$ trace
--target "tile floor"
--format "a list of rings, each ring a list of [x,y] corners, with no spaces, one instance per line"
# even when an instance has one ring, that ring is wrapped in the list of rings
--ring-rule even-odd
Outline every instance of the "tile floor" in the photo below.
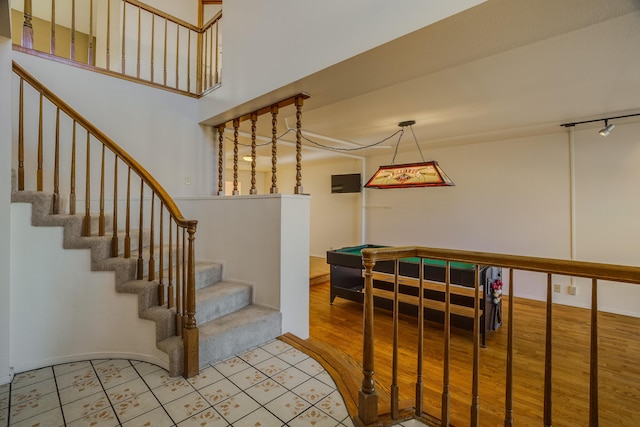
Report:
[[[17,374],[11,384],[0,385],[0,427],[36,426],[40,427],[77,426],[107,427],[122,426],[263,426],[349,426],[353,426],[342,399],[331,378],[318,362],[284,342],[274,341],[203,369],[198,376],[187,380],[180,377],[170,378],[164,369],[145,362],[116,359],[86,361],[52,366]],[[421,425],[413,421],[402,424],[407,427]]]

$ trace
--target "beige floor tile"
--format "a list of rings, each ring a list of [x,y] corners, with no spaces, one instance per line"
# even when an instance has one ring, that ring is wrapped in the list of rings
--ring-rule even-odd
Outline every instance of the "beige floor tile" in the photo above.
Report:
[[[241,389],[244,390],[250,387],[267,379],[267,376],[258,370],[254,368],[249,368],[245,370],[233,375],[228,379]]]
[[[312,406],[289,422],[287,423],[291,427],[335,427],[340,425],[340,423],[319,409]]]
[[[309,402],[313,404],[328,396],[334,389],[318,380],[314,378],[312,378],[307,381],[301,384],[295,388],[290,391],[302,397]]]
[[[293,348],[292,346],[288,344],[276,339],[260,347],[265,350],[274,355],[277,355]]]
[[[53,369],[50,367],[43,368],[29,371],[15,375],[15,376],[12,382],[12,391],[25,386],[48,379],[53,378]]]
[[[309,358],[309,356],[295,348],[291,349],[286,351],[278,355],[278,359],[279,358],[292,365],[295,365]]]
[[[97,379],[97,376],[92,366],[89,366],[67,373],[56,376],[57,385],[59,389],[63,389],[70,386],[81,383],[84,383],[90,380]]]
[[[98,375],[102,384],[105,389],[109,389],[139,378],[140,377],[136,370],[131,366],[130,366],[117,370],[110,370],[104,373],[98,373]]]
[[[7,391],[8,392],[4,392],[0,393],[0,409],[4,409],[8,408],[9,404],[9,399],[10,393]]]
[[[142,376],[146,375],[159,370],[164,370],[161,367],[147,362],[139,361],[134,361],[136,362],[132,362],[134,367],[138,373]]]
[[[112,408],[108,407],[109,408],[104,408],[84,416],[67,424],[70,427],[116,427],[120,425],[116,416]]]
[[[294,366],[309,375],[314,376],[324,371],[324,369],[319,362],[312,358],[307,358]]]
[[[328,414],[333,418],[339,421],[341,421],[348,417],[348,412],[346,406],[342,397],[338,391],[334,389],[334,391],[314,405],[319,408],[324,412]]]
[[[212,408],[209,402],[197,392],[194,392],[187,395],[165,405],[164,408],[175,422],[179,423],[207,409]]]
[[[52,378],[25,386],[16,390],[11,393],[11,405],[16,405],[57,391],[55,380]]]
[[[86,397],[65,405],[62,408],[64,413],[65,419],[68,423],[84,417],[98,411],[102,411],[106,408],[110,408],[110,403],[105,393],[102,391]]]
[[[311,406],[307,401],[296,395],[291,392],[288,392],[278,398],[265,405],[265,408],[285,422],[287,422],[295,418]]]
[[[119,401],[112,406],[121,422],[126,422],[143,414],[160,407],[160,404],[153,394],[149,391],[141,394],[138,394],[126,400]]]
[[[273,379],[268,379],[256,385],[245,390],[245,392],[251,396],[255,400],[262,405],[264,405],[269,402],[275,399],[288,391],[285,387],[281,385]]]
[[[159,407],[159,408],[153,410],[145,413],[133,419],[123,423],[121,427],[171,427],[175,425],[171,419],[167,414],[163,408]]]
[[[215,409],[231,424],[254,411],[260,407],[258,403],[245,393],[239,393],[214,406]]]
[[[57,393],[50,393],[50,394],[15,405],[11,405],[10,410],[10,417],[11,423],[16,423],[48,411],[57,407],[60,405]]]
[[[8,424],[9,412],[9,408],[3,408],[5,409],[0,409],[0,427],[6,427]]]
[[[214,409],[211,407],[189,418],[178,424],[181,427],[226,427],[230,424]]]
[[[259,409],[240,419],[233,423],[233,427],[278,427],[286,425],[279,419],[264,408],[259,408]]]
[[[288,389],[292,389],[311,378],[310,376],[301,371],[295,367],[291,367],[273,376],[273,379]]]
[[[94,394],[103,391],[102,386],[97,377],[94,378],[81,383],[75,383],[68,387],[60,389],[59,392],[61,403],[64,405],[78,400]]]
[[[246,369],[250,367],[245,361],[238,357],[234,357],[218,363],[213,365],[219,372],[227,377]]]
[[[112,404],[116,405],[115,404],[121,401],[129,399],[132,397],[149,391],[149,389],[142,379],[138,378],[107,390],[107,395]]]
[[[217,382],[198,391],[205,397],[205,398],[210,404],[215,405],[241,392],[241,390],[227,379],[222,380]]]
[[[291,365],[277,357],[273,357],[266,360],[256,365],[255,367],[266,375],[271,377],[278,374],[278,373],[290,368]]]
[[[206,368],[201,370],[198,375],[195,376],[188,379],[188,382],[197,390],[199,390],[214,383],[224,379],[224,376],[213,367],[209,366]]]
[[[141,376],[148,385],[150,389],[154,389],[165,384],[175,380],[175,378],[170,377],[167,371],[163,369],[157,370],[147,374]]]
[[[188,394],[196,390],[184,378],[178,377],[152,390],[152,391],[159,401],[164,405]]]
[[[60,427],[65,425],[64,421],[60,407],[57,407],[38,415],[36,415],[20,422],[12,423],[11,427],[31,427],[35,426],[40,427]]]
[[[92,366],[90,361],[82,361],[78,362],[73,362],[64,364],[56,365],[53,367],[55,375],[59,376],[78,370],[82,369],[91,368]]]
[[[251,365],[255,365],[274,356],[263,349],[258,347],[243,353],[238,356],[239,357]]]

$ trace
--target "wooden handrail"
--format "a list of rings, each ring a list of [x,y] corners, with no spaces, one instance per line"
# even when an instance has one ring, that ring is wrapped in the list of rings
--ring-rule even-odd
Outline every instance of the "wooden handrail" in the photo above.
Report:
[[[481,252],[411,246],[367,248],[362,249],[362,262],[364,269],[363,352],[362,358],[363,378],[359,394],[358,425],[378,425],[377,391],[373,379],[375,353],[374,344],[374,275],[373,270],[377,262],[394,260],[394,289],[398,286],[398,260],[409,258],[419,258],[419,291],[414,304],[418,305],[418,336],[416,392],[414,416],[420,418],[424,416],[422,405],[421,349],[423,337],[422,326],[422,303],[427,296],[423,292],[424,259],[446,261],[444,311],[444,322],[445,326],[441,418],[442,425],[449,425],[449,391],[449,334],[451,310],[449,269],[451,261],[474,265],[473,304],[473,350],[470,413],[470,426],[480,426],[480,352],[479,337],[481,300],[486,306],[488,298],[495,299],[487,290],[480,296],[480,287],[496,285],[500,281],[488,282],[502,275],[485,276],[481,284],[481,266],[509,268],[508,330],[507,334],[504,426],[513,426],[513,317],[514,269],[546,274],[546,302],[544,336],[544,381],[543,424],[551,427],[553,420],[553,312],[553,275],[558,275],[591,279],[590,376],[589,399],[589,425],[598,425],[598,280],[604,280],[636,285],[640,284],[640,267]],[[398,418],[398,390],[392,381],[390,415],[394,421]],[[398,294],[393,295],[394,318],[397,314]],[[396,344],[394,339],[393,364],[397,363]],[[500,304],[493,300],[491,304]]]
[[[123,0],[124,2],[132,5],[155,15],[167,20],[180,26],[182,26],[196,32],[200,32],[201,28],[173,16],[167,13],[146,4],[135,0]]]
[[[500,267],[526,271],[547,273],[586,278],[594,278],[600,280],[608,280],[626,283],[640,283],[640,267],[607,264],[535,257],[468,251],[420,247],[396,247],[394,248],[367,248],[362,251],[363,260],[368,260],[374,262],[398,258],[420,257],[434,259],[445,259],[450,261]]]
[[[57,106],[108,148],[121,160],[134,171],[136,171],[141,178],[157,195],[173,217],[177,224],[185,228],[196,227],[198,221],[185,219],[176,204],[160,184],[155,179],[155,178],[124,150],[66,103],[42,84],[13,60],[13,71],[19,76],[31,85],[39,89],[44,96]]]
[[[221,10],[199,29],[198,28],[198,32],[203,33],[210,27],[212,26],[218,21],[222,19],[222,10]]]

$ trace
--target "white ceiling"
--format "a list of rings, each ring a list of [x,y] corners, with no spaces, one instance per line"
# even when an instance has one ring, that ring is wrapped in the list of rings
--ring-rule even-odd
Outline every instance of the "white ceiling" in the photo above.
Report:
[[[321,135],[361,145],[371,145],[397,132],[399,121],[416,120],[413,129],[423,151],[429,148],[556,132],[562,123],[640,112],[640,0],[489,0],[483,4],[319,72],[237,108],[239,115],[300,92],[307,92],[311,97],[303,106],[302,129],[315,134],[311,139],[326,145],[343,148],[347,145],[316,136]],[[353,155],[364,156],[392,153],[397,140],[396,136],[380,145],[387,147],[355,151]],[[285,132],[285,122],[295,127],[295,109],[281,110],[279,133]],[[310,148],[303,154],[306,160],[335,156],[332,152]],[[271,138],[270,118],[259,121],[259,134]],[[404,136],[399,151],[416,149],[410,132]],[[281,154],[291,153],[283,141],[279,147]],[[240,130],[250,132],[246,122]],[[285,140],[294,141],[291,133]]]

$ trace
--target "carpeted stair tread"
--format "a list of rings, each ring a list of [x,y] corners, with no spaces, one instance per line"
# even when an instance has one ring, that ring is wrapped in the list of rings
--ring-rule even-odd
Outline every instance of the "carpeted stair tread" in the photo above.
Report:
[[[196,293],[196,320],[199,326],[220,317],[227,315],[244,307],[252,303],[252,287],[247,284],[226,281],[222,281],[213,285],[200,289]]]
[[[200,344],[200,367],[219,361],[240,353],[275,338],[281,334],[281,313],[273,309],[256,305],[251,305],[242,309],[199,326]]]

